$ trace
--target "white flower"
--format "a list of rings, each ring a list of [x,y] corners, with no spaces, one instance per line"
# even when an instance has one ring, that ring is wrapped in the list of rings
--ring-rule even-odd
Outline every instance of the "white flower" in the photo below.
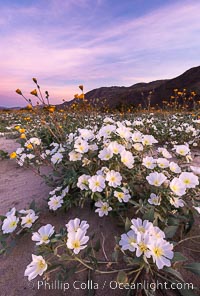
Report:
[[[34,137],[32,138],[30,138],[28,142],[35,145],[40,145],[41,143],[41,139]]]
[[[150,251],[148,247],[148,246],[150,242],[150,238],[148,233],[139,233],[137,236],[137,241],[136,252],[136,256],[139,257],[143,254],[145,258],[149,258],[150,256]]]
[[[143,146],[141,143],[135,143],[134,145],[133,143],[133,148],[137,151],[143,151],[144,147]]]
[[[190,166],[191,170],[197,175],[200,175],[200,167],[192,166]]]
[[[15,215],[16,213],[16,208],[14,207],[8,212],[7,212],[5,216],[7,217],[11,215]]]
[[[81,160],[82,156],[82,154],[75,151],[71,151],[70,153],[69,151],[69,160],[72,161],[76,161]]]
[[[162,154],[163,156],[164,157],[168,159],[168,158],[172,158],[172,155],[168,152],[166,148],[158,148],[158,152]]]
[[[83,249],[87,247],[87,245],[86,245],[89,239],[89,237],[84,234],[86,233],[79,228],[76,232],[73,232],[69,233],[67,241],[67,243],[66,243],[68,248],[73,250],[74,253],[77,254]]]
[[[131,139],[132,134],[131,132],[131,128],[126,127],[122,125],[120,127],[116,129],[117,134],[118,133],[121,138],[128,140],[130,137]]]
[[[169,161],[165,158],[158,158],[157,161],[158,166],[161,168],[165,168],[169,167]]]
[[[132,138],[133,142],[142,142],[142,133],[138,131],[136,133],[135,131],[132,135]]]
[[[78,130],[80,135],[83,139],[87,141],[93,139],[94,138],[94,134],[92,130],[87,129],[83,129],[79,128]]]
[[[151,255],[155,264],[157,265],[158,269],[162,269],[165,266],[171,266],[171,263],[169,259],[172,259],[174,255],[173,249],[173,245],[166,241],[161,239],[162,240],[151,240],[151,242],[149,246],[150,252],[151,250]]]
[[[88,152],[89,148],[89,146],[87,142],[88,141],[81,140],[83,141],[77,141],[74,146],[75,151],[82,154]]]
[[[153,225],[152,223],[147,220],[142,221],[140,218],[136,218],[138,219],[132,219],[131,222],[132,223],[131,228],[132,229],[137,233],[142,233],[140,234],[144,233],[143,234],[147,232],[148,231],[150,231]]]
[[[55,195],[51,197],[48,202],[49,208],[50,210],[54,210],[54,211],[61,207],[63,203],[63,198],[61,196],[57,196]]]
[[[106,160],[106,161],[112,158],[113,157],[113,153],[111,149],[105,147],[104,149],[99,152],[98,157],[102,160]]]
[[[96,143],[89,145],[89,150],[94,151],[98,150],[98,147]]]
[[[159,227],[155,226],[150,229],[151,230],[150,232],[150,236],[156,239],[163,239],[165,238],[165,234]]]
[[[62,190],[61,197],[64,198],[69,191],[69,186],[68,186]]]
[[[38,232],[34,232],[32,236],[32,240],[37,242],[36,245],[47,244],[50,242],[50,237],[53,235],[54,231],[54,226],[50,225],[52,224],[48,224],[39,228]]]
[[[35,212],[35,211],[31,209],[26,209],[28,210],[20,210],[19,213],[22,214],[27,214],[25,215],[30,214],[34,214]]]
[[[103,126],[99,131],[99,136],[101,137],[108,138],[112,135],[110,134],[116,130],[116,126],[114,125],[105,125],[107,126]]]
[[[67,228],[67,230],[70,236],[71,233],[76,233],[80,228],[82,232],[86,233],[88,228],[89,228],[89,223],[88,225],[87,221],[80,221],[80,219],[78,218],[76,218],[71,220],[65,225]]]
[[[49,192],[50,195],[54,195],[56,192],[61,190],[62,188],[62,186],[58,186],[60,187],[57,187],[53,190]]]
[[[200,215],[200,207],[197,207],[193,206],[193,207]]]
[[[143,159],[142,165],[149,169],[154,169],[156,166],[156,160],[152,157],[148,157],[148,156],[144,158]]]
[[[104,202],[100,200],[101,201],[97,201],[95,204],[95,206],[99,209],[97,209],[94,211],[98,213],[100,217],[103,217],[105,215],[107,216],[109,211],[113,210],[112,209],[107,202]]]
[[[81,189],[82,190],[87,190],[89,189],[88,185],[89,186],[88,180],[90,180],[88,179],[92,177],[89,175],[83,174],[85,175],[83,175],[78,178],[77,187]]]
[[[28,280],[30,281],[32,280],[39,275],[41,276],[47,269],[47,264],[42,256],[37,256],[33,254],[32,255],[32,261],[27,267],[25,271],[24,276],[28,276]]]
[[[99,175],[95,175],[88,179],[89,184],[89,188],[93,191],[91,192],[102,192],[105,187],[105,180],[103,176]]]
[[[27,216],[20,218],[22,219],[21,223],[22,227],[27,228],[31,228],[32,224],[38,219],[38,216],[35,215],[35,212],[32,212],[26,215]]]
[[[153,193],[151,193],[150,198],[148,200],[149,203],[153,205],[160,205],[161,201],[159,196]]]
[[[118,154],[122,152],[124,150],[124,146],[120,144],[118,144],[115,140],[114,142],[110,142],[109,146],[108,144],[108,149],[114,154]]]
[[[24,148],[17,148],[16,152],[18,155],[22,153],[24,150]]]
[[[189,152],[190,154],[190,150],[188,146],[186,145],[176,145],[174,149],[175,149],[176,153],[182,156],[186,156]]]
[[[19,217],[18,219],[15,215],[11,214],[7,216],[8,217],[3,220],[2,230],[4,234],[8,233],[12,233],[17,227],[18,221],[19,223]]]
[[[121,240],[119,241],[119,245],[122,246],[122,250],[130,250],[128,251],[134,252],[136,248],[137,244],[137,237],[136,233],[132,230],[131,230],[126,234],[122,234],[121,236]]]
[[[122,191],[114,191],[114,196],[117,197],[119,202],[128,202],[131,197],[128,190],[124,187],[121,188]]]
[[[199,185],[198,177],[192,173],[188,172],[182,172],[179,177],[179,178],[184,184],[186,188],[194,188],[198,185]]]
[[[134,158],[131,152],[124,150],[120,153],[121,158],[121,162],[130,169],[133,168],[134,160]]]
[[[176,173],[180,173],[181,171],[181,169],[178,164],[174,162],[170,162],[170,163],[169,167],[172,172]]]
[[[51,162],[54,164],[57,164],[61,162],[63,157],[64,156],[60,153],[59,152],[55,153],[51,158]]]
[[[164,183],[167,179],[167,178],[163,173],[153,172],[154,173],[150,173],[146,178],[149,184],[152,185],[156,186],[157,187],[161,186],[163,182]]]
[[[170,204],[172,204],[175,208],[184,207],[184,202],[181,198],[177,197],[178,198],[172,197],[174,198],[170,198]]]
[[[108,181],[108,185],[112,187],[116,188],[116,187],[121,185],[122,177],[119,172],[117,172],[113,170],[112,170],[108,172],[107,171],[106,177],[106,181]]]
[[[30,153],[31,154],[27,154],[27,158],[30,159],[36,158],[35,157],[35,155]]]
[[[145,146],[149,146],[155,143],[159,143],[158,142],[152,135],[143,135],[142,142],[143,145]]]
[[[174,178],[170,183],[170,188],[173,192],[174,193],[178,196],[181,196],[185,194],[186,192],[186,187],[182,181],[178,178]]]

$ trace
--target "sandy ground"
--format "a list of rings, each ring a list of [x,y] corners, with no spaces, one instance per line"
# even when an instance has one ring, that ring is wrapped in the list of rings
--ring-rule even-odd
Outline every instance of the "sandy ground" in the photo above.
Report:
[[[40,222],[45,224],[50,223],[56,226],[57,229],[65,225],[68,220],[76,217],[87,220],[90,225],[89,235],[95,233],[101,238],[101,232],[103,232],[105,237],[105,248],[109,256],[114,247],[114,241],[113,237],[120,234],[122,230],[117,227],[115,222],[113,224],[110,218],[99,219],[97,215],[88,208],[80,209],[73,209],[66,213],[59,212],[59,214],[53,215],[46,210],[46,198],[50,189],[39,176],[35,175],[31,169],[25,169],[18,166],[15,161],[7,160],[2,160],[0,164],[0,215],[5,214],[9,208],[15,206],[18,210],[27,207],[33,199],[41,209]],[[31,240],[30,234],[18,240],[17,245],[9,255],[0,257],[0,296],[26,296],[67,295],[76,296],[93,295],[95,294],[88,294],[88,290],[82,289],[77,290],[73,286],[74,281],[87,282],[87,273],[80,274],[75,276],[70,280],[65,281],[69,283],[69,288],[64,292],[60,284],[60,289],[52,289],[55,283],[51,281],[52,285],[50,290],[46,285],[46,291],[44,286],[38,289],[40,277],[30,283],[24,276],[24,271],[26,267],[31,261],[31,254],[34,253],[34,244]],[[116,279],[116,275],[95,275],[93,279],[98,285],[95,296],[118,295],[122,296],[126,295],[126,291],[118,289],[110,289],[110,283]],[[0,148],[9,152],[14,151],[18,145],[14,140],[0,138]],[[195,254],[183,248],[184,253],[187,253],[192,261],[198,261],[199,253]],[[190,273],[185,275],[189,282],[193,281],[198,284],[197,278]],[[195,165],[200,165],[200,156],[195,160]],[[199,233],[199,225],[193,233]]]
[[[18,210],[29,206],[30,202],[34,199],[41,210],[40,218],[40,222],[45,224],[50,223],[56,226],[57,230],[62,227],[71,219],[76,217],[87,220],[90,225],[89,235],[95,233],[101,237],[100,233],[103,232],[105,237],[105,250],[113,250],[115,245],[113,237],[121,232],[109,219],[99,219],[97,215],[88,208],[81,209],[73,209],[66,213],[59,212],[59,214],[51,215],[46,208],[48,194],[51,189],[43,181],[40,177],[36,175],[29,169],[25,169],[18,166],[15,161],[7,160],[3,160],[0,164],[0,201],[1,205],[0,210],[0,215],[4,215],[11,207],[15,206]],[[85,283],[87,282],[87,274],[85,273],[73,277],[69,282],[69,289],[64,292],[61,288],[55,290],[51,290],[43,288],[38,289],[38,280],[42,280],[39,277],[34,281],[30,283],[24,276],[24,271],[26,267],[31,261],[31,254],[34,253],[34,244],[31,240],[31,235],[26,235],[17,242],[17,245],[10,254],[5,257],[0,256],[0,296],[21,296],[69,295],[73,296],[80,295],[88,295],[87,291],[83,289],[76,290],[72,287],[75,280]],[[99,275],[94,277],[94,282],[98,282],[99,288],[94,295],[126,295],[120,290],[114,290],[114,292],[109,288],[110,282],[116,278],[116,274],[109,276],[103,276]],[[9,152],[14,151],[18,145],[13,140],[0,138],[0,148]],[[110,240],[110,233],[112,236]]]

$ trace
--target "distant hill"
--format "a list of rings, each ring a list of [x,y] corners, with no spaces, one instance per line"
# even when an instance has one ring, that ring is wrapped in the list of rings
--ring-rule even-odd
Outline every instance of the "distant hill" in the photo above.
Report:
[[[121,105],[134,105],[136,106],[140,104],[145,108],[147,103],[147,98],[150,91],[152,91],[151,98],[151,106],[162,105],[162,101],[164,100],[168,101],[170,97],[174,94],[174,89],[178,89],[180,90],[187,89],[187,92],[195,91],[197,95],[194,100],[200,100],[200,66],[189,69],[185,72],[179,76],[175,78],[171,79],[159,80],[147,83],[141,82],[128,87],[121,86],[101,87],[90,91],[85,94],[85,98],[91,103],[96,101],[100,102],[106,100],[106,102],[109,106],[114,108]],[[63,103],[60,107],[70,106],[73,102],[78,102],[77,98],[68,102]]]

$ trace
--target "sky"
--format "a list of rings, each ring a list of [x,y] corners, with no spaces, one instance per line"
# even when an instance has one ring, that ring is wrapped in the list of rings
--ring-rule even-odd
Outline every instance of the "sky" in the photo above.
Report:
[[[24,95],[31,98],[36,102],[34,97],[28,94],[36,87],[31,78],[36,77],[42,90],[49,90],[51,104],[58,104],[65,100],[73,99],[74,94],[79,92],[78,85],[83,84],[85,92],[103,86],[129,86],[139,82],[149,82],[154,80],[175,77],[192,67],[200,65],[200,22],[199,18],[200,6],[200,1],[184,0],[94,0],[0,0],[0,106],[23,106],[27,103],[14,92],[17,88],[21,89]]]

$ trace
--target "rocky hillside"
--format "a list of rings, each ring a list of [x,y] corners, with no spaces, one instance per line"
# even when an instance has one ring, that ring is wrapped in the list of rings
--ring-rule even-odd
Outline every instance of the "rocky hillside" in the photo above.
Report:
[[[90,102],[98,101],[99,102],[106,101],[110,107],[117,107],[121,105],[132,105],[136,106],[141,103],[143,107],[147,107],[147,98],[150,92],[152,92],[151,97],[151,105],[154,106],[157,104],[162,106],[162,101],[164,100],[168,101],[170,97],[174,94],[174,89],[179,89],[180,91],[187,88],[187,93],[194,91],[197,93],[195,100],[200,100],[200,66],[189,69],[181,75],[175,78],[166,80],[159,80],[148,83],[138,83],[133,85],[129,87],[121,87],[117,86],[105,87],[98,88],[90,91],[85,94],[86,99]],[[66,105],[71,105],[75,100],[71,100],[73,101],[62,103],[62,108]]]

